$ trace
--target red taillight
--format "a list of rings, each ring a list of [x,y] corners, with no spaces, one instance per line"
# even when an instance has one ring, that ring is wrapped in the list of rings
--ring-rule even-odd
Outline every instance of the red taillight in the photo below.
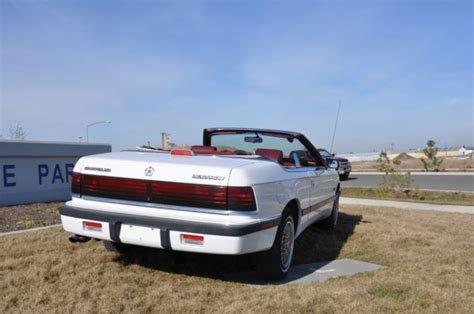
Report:
[[[252,211],[256,210],[256,203],[252,187],[232,187],[194,184],[154,181],[85,175],[82,175],[78,180],[78,189],[82,195],[89,196],[136,201],[159,204],[224,210],[243,211]],[[75,190],[73,182],[73,193]]]
[[[150,184],[150,201],[156,203],[185,206],[203,208],[222,209],[226,209],[226,187],[222,186],[199,185],[167,182],[152,182]]]
[[[252,211],[256,210],[256,205],[254,193],[252,187],[228,187],[227,200],[228,198],[228,210],[245,211]]]
[[[85,226],[97,228],[102,228],[102,225],[103,224],[94,222],[86,221],[84,223]]]
[[[82,177],[82,194],[86,195],[116,199],[121,199],[137,201],[148,201],[148,185],[147,181],[141,180],[119,178],[84,175]]]
[[[95,231],[102,231],[102,225],[103,224],[89,221],[84,221],[83,224],[83,228],[84,230]]]
[[[194,155],[193,151],[184,149],[175,149],[171,150],[171,155],[186,156],[192,156]]]
[[[204,237],[202,236],[192,235],[186,234],[182,234],[183,238],[187,240],[202,241],[204,240]]]
[[[189,234],[181,234],[181,241],[182,243],[198,245],[203,245],[204,243],[204,236],[193,235]]]
[[[82,176],[80,173],[73,173],[71,191],[75,194],[81,194],[81,190]]]

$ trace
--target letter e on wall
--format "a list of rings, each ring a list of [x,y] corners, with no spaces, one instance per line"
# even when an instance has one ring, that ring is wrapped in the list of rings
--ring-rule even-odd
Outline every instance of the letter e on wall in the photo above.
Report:
[[[14,181],[15,175],[14,171],[15,169],[15,165],[3,165],[3,183],[4,187],[14,187],[16,186],[16,182]]]

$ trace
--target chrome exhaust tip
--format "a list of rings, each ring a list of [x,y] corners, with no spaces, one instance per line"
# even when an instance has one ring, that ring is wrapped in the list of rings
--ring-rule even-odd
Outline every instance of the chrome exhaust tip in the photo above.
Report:
[[[91,240],[91,238],[78,235],[74,235],[74,236],[69,237],[69,241],[72,243],[85,243]]]

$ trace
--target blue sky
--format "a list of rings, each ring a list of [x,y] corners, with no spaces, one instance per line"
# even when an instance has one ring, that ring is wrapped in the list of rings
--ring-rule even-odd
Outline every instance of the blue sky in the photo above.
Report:
[[[474,145],[473,56],[473,1],[314,1],[308,2],[232,1],[41,1],[1,0],[1,104],[0,128],[6,135],[10,126],[19,120],[28,131],[30,139],[72,141],[85,136],[85,125],[100,120],[111,120],[112,124],[94,126],[90,131],[91,141],[112,143],[115,150],[134,147],[147,141],[159,146],[161,131],[170,132],[177,143],[200,144],[203,127],[234,126],[285,129],[304,132],[318,147],[330,146],[338,100],[343,101],[335,145],[335,152],[370,151],[384,149],[395,143],[395,149],[420,148],[431,137],[441,145]]]

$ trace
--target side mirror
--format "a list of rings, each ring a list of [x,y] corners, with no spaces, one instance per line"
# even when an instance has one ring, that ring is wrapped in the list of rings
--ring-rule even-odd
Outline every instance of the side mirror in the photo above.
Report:
[[[333,157],[335,157],[335,154],[333,153],[330,155]]]

